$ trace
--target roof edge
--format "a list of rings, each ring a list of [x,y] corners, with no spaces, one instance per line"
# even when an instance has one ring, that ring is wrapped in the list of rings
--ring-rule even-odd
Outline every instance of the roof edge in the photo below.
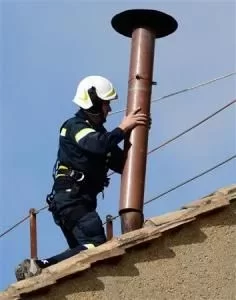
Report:
[[[39,275],[13,284],[5,291],[0,293],[0,300],[15,300],[20,299],[21,296],[45,289],[57,284],[57,281],[66,278],[71,275],[89,269],[94,263],[108,260],[108,259],[124,255],[127,249],[131,248],[137,245],[142,244],[160,237],[166,232],[183,225],[194,221],[203,214],[216,212],[219,209],[229,206],[231,202],[236,201],[236,184],[220,189],[215,192],[196,201],[194,201],[186,205],[179,210],[174,212],[168,213],[164,215],[152,218],[146,221],[143,228],[124,234],[98,247],[84,251],[62,262],[47,268]]]

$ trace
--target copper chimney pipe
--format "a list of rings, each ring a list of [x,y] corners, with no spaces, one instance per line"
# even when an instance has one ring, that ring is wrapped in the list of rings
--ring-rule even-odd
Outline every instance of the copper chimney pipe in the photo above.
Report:
[[[30,257],[34,259],[38,258],[37,257],[37,233],[36,216],[36,210],[33,208],[32,207],[29,211],[30,217]]]
[[[129,75],[128,90],[127,114],[135,108],[141,107],[141,112],[150,115],[150,103],[153,81],[153,67],[154,57],[155,39],[166,36],[174,32],[177,28],[177,23],[175,19],[168,15],[159,11],[143,9],[126,10],[112,17],[112,26],[118,33],[132,38]],[[120,209],[119,213],[121,218],[121,227],[122,233],[128,232],[142,227],[143,223],[143,202],[145,182],[146,164],[148,140],[148,128],[140,126],[133,130],[130,136],[125,139],[124,148],[127,158],[121,180],[121,186]]]

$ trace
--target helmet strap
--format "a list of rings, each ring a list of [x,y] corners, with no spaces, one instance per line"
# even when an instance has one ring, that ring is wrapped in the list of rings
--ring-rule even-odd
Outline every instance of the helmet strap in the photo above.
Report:
[[[88,89],[88,94],[93,105],[90,109],[87,110],[90,112],[96,114],[101,114],[102,112],[102,101],[98,96],[96,90],[96,88],[94,87],[90,87],[92,88]]]

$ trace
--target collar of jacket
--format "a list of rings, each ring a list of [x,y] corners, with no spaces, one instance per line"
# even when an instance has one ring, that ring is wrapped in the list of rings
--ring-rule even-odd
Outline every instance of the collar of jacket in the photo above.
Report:
[[[99,120],[101,118],[99,115],[95,115],[88,113],[87,113],[82,109],[80,109],[75,115],[75,116],[88,122],[90,126],[96,130],[100,131],[104,131],[105,129],[101,121],[100,123]]]

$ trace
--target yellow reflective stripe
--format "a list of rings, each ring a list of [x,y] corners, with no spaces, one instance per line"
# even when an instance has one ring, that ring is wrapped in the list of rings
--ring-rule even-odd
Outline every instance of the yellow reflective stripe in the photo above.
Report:
[[[85,128],[81,130],[75,135],[75,139],[77,143],[84,137],[88,134],[92,132],[96,132],[94,129],[90,128]]]
[[[60,134],[62,136],[66,136],[67,129],[66,128],[62,128]]]
[[[69,168],[67,167],[62,165],[58,167],[58,170],[64,169],[64,170]]]
[[[105,97],[103,98],[110,97],[116,94],[115,89],[113,88],[109,91],[108,92],[108,93],[102,96]]]
[[[62,176],[66,176],[66,174],[58,174],[54,177],[57,178]]]
[[[89,99],[90,98],[88,93],[87,90],[85,90],[81,93],[80,98],[84,100],[84,101],[88,101]]]
[[[60,170],[68,170],[68,167],[64,166],[65,165],[61,165],[57,168],[56,172],[56,176],[55,177],[57,178],[62,176],[66,176],[66,174],[61,173],[63,174],[58,173],[60,174],[57,173],[60,172]]]
[[[87,249],[91,249],[96,247],[92,244],[84,244],[83,246],[87,247]]]

